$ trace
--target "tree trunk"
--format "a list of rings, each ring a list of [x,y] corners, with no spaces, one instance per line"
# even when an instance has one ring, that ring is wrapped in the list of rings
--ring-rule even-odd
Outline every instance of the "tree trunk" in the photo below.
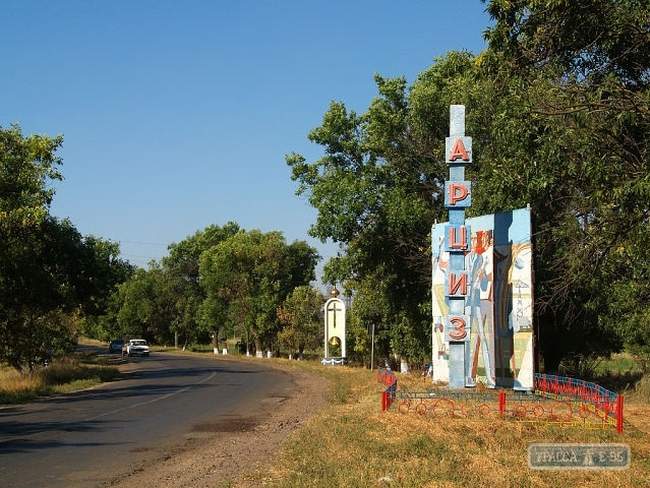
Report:
[[[552,313],[546,313],[539,316],[538,320],[540,325],[537,339],[539,348],[543,359],[543,371],[546,373],[555,373],[558,371],[560,362],[563,359],[564,353],[558,339],[560,335],[555,319]]]

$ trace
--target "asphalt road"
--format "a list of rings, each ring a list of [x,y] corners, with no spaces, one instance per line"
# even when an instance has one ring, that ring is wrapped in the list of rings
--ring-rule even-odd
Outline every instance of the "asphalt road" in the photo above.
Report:
[[[151,357],[139,359],[129,366],[124,379],[91,390],[17,406],[0,409],[0,487],[48,487],[99,486],[143,466],[183,445],[190,437],[199,435],[204,425],[212,426],[211,432],[229,431],[250,421],[257,405],[266,399],[285,396],[291,388],[291,376],[259,364],[219,361],[198,357],[152,353]]]

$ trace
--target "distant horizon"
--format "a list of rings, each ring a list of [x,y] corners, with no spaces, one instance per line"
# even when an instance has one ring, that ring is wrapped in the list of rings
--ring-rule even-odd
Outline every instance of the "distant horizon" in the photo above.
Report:
[[[52,214],[70,219],[83,235],[92,234],[121,243],[122,256],[139,267],[166,255],[168,246],[212,224],[222,225],[231,220],[247,229],[280,230],[288,241],[305,240],[323,256],[318,268],[319,284],[323,265],[339,246],[309,237],[308,230],[317,216],[304,197],[298,197],[283,156],[293,150],[313,159],[321,155],[320,147],[310,144],[306,134],[319,123],[331,100],[340,100],[353,109],[363,113],[376,93],[372,75],[405,76],[410,83],[438,57],[453,49],[479,53],[485,46],[483,33],[491,22],[480,0],[438,4],[418,3],[405,9],[390,2],[320,2],[307,6],[300,2],[239,4],[224,6],[202,1],[181,6],[172,2],[90,4],[76,0],[59,4],[33,1],[8,1],[4,6],[4,42],[0,47],[7,75],[0,80],[0,87],[7,96],[0,110],[0,125],[19,124],[25,134],[64,135],[62,182],[56,182]]]

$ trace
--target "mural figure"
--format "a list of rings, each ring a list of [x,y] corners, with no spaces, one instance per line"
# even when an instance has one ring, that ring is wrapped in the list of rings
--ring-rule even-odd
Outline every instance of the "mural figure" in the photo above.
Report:
[[[471,250],[466,255],[466,267],[469,271],[468,295],[466,303],[466,315],[471,316],[471,327],[469,347],[466,353],[466,363],[470,365],[466,375],[468,386],[481,382],[490,387],[505,387],[531,391],[533,387],[534,357],[533,352],[534,341],[532,324],[533,300],[531,230],[530,209],[525,208],[512,211],[466,219],[471,233]],[[433,380],[447,383],[449,376],[449,345],[444,339],[444,322],[449,306],[445,287],[449,256],[444,247],[444,223],[432,226],[432,349]]]
[[[470,376],[474,385],[478,376],[479,356],[479,351],[481,352],[484,377],[487,386],[492,387],[497,386],[494,379],[493,360],[491,356],[493,352],[493,335],[489,329],[492,327],[492,299],[491,295],[492,287],[492,231],[479,230],[472,237],[473,242],[472,251],[469,256],[471,261],[470,269],[471,283],[469,299],[469,305],[471,309],[473,339],[472,343],[470,363],[472,367]]]

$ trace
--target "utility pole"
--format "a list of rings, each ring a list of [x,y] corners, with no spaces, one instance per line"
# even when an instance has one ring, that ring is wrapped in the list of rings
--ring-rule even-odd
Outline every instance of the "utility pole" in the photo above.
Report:
[[[374,321],[372,325],[371,342],[371,359],[370,370],[372,371],[374,367],[374,346],[375,340],[374,342],[375,330],[375,325]]]

